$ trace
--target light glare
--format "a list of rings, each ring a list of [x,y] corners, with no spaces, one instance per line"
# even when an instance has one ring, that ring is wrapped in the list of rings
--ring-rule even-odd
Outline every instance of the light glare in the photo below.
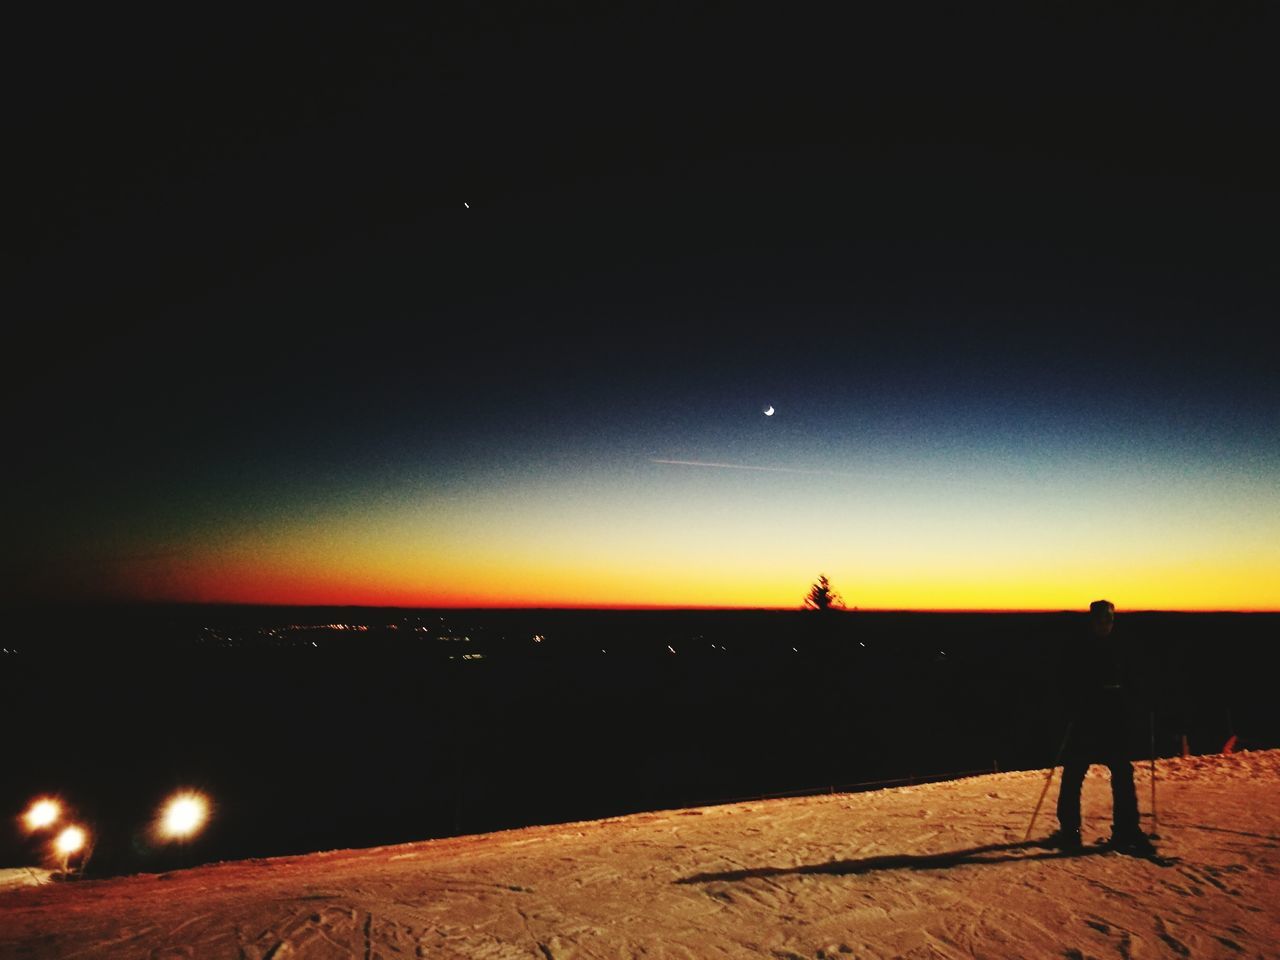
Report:
[[[29,830],[40,830],[52,825],[59,817],[61,813],[60,807],[57,802],[50,799],[41,799],[34,802],[25,815],[25,821]]]
[[[71,826],[63,830],[55,840],[55,846],[58,852],[65,857],[77,852],[84,847],[86,839],[85,831],[81,828],[76,826]]]
[[[171,797],[164,807],[160,821],[161,833],[170,838],[183,838],[192,836],[202,828],[208,816],[208,803],[205,797],[196,793],[182,793]]]

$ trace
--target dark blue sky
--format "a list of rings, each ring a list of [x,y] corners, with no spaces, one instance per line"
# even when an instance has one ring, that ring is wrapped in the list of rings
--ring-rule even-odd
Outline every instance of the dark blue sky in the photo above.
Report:
[[[1025,475],[1111,461],[1170,489],[1207,471],[1266,486],[1280,478],[1280,392],[1274,372],[1276,159],[1267,9],[925,9],[825,22],[700,9],[679,21],[563,7],[388,19],[361,14],[314,20],[28,23],[24,100],[14,121],[20,173],[9,247],[26,337],[5,389],[12,460],[11,570],[35,572],[19,596],[76,580],[75,558],[178,555],[249,529],[278,544],[282,519],[352,529],[335,506],[447,502],[461,491],[505,491],[535,514],[548,503],[527,492],[606,472],[588,487],[606,501],[630,469],[662,457],[849,472]],[[1265,502],[1251,486],[1247,516]]]

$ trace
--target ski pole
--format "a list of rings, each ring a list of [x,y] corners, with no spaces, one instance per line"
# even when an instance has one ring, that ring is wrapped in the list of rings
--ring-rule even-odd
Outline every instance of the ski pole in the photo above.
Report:
[[[1151,710],[1150,715],[1150,768],[1151,790],[1152,837],[1158,839],[1158,818],[1156,801],[1155,722],[1155,713]]]
[[[1053,765],[1049,769],[1043,788],[1032,815],[1025,837],[1024,842],[1029,841],[1036,820],[1057,767],[1060,763],[1070,735],[1073,721],[1068,721],[1063,739]]]

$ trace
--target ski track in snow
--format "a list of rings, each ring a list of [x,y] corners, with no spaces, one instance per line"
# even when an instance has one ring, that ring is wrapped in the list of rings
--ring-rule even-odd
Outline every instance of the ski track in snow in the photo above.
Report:
[[[838,958],[1107,957],[1280,957],[1280,750],[1159,761],[1159,846],[1166,865],[1098,851],[1072,857],[1020,843],[1045,772],[1008,773],[867,793],[741,803],[378,848],[212,865],[174,873],[40,886],[0,892],[0,958],[234,958],[238,960],[427,957],[475,960],[762,957],[772,960],[834,960]],[[1085,837],[1109,833],[1110,795],[1105,768],[1093,767],[1084,787]],[[1150,830],[1148,768],[1135,764],[1145,826]],[[1034,835],[1054,829],[1051,789]]]

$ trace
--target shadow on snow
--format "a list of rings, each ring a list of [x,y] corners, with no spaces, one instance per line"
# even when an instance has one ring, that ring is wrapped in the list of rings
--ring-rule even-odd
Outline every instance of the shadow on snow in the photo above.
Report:
[[[903,854],[878,856],[791,867],[760,867],[714,873],[702,873],[679,879],[674,882],[684,884],[705,883],[717,881],[739,881],[754,878],[768,878],[791,875],[821,875],[844,876],[891,870],[936,870],[968,865],[982,865],[1039,860],[1070,859],[1096,855],[1111,852],[1106,846],[1087,847],[1076,851],[1046,849],[1039,840],[988,845],[934,854],[915,855]],[[1023,854],[1014,851],[1043,851]]]

